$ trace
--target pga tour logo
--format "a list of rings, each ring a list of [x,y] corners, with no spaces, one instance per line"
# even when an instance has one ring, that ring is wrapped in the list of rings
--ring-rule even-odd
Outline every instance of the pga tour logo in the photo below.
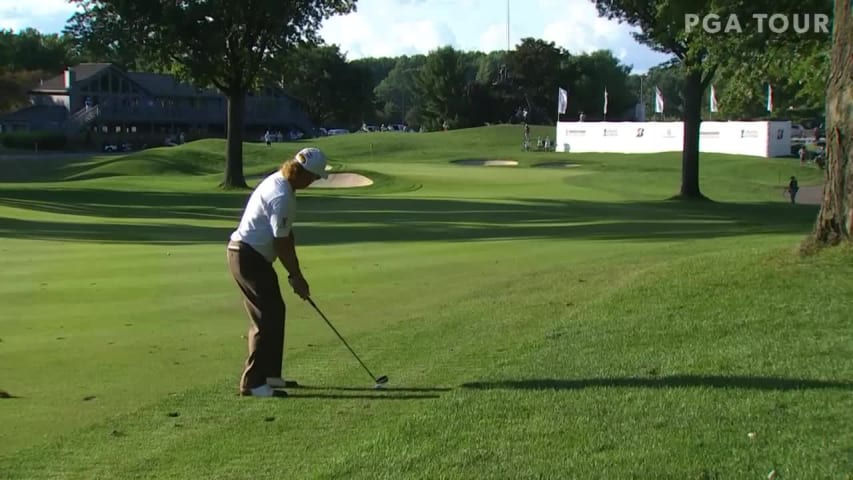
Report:
[[[830,17],[826,14],[811,14],[807,13],[781,14],[755,13],[751,17],[755,22],[757,32],[762,33],[767,29],[776,34],[786,33],[792,30],[798,34],[811,33],[830,33]],[[697,14],[685,14],[685,29],[688,33],[700,26],[704,32],[714,34],[722,32],[727,33],[743,33],[742,21],[737,14],[731,14],[724,20],[720,15],[711,13],[701,17]]]

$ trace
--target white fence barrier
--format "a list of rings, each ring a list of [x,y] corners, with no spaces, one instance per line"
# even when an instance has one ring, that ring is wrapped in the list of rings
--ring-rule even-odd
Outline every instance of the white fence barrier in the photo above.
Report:
[[[683,122],[561,122],[557,125],[556,142],[556,150],[562,152],[652,153],[683,150]],[[700,152],[723,153],[756,156],[768,158],[791,155],[791,121],[727,122],[705,121],[701,123],[699,144]]]

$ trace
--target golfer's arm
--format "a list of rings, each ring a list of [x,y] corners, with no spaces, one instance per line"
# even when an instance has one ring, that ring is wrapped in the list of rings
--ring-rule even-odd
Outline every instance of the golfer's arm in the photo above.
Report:
[[[282,264],[288,272],[290,277],[301,277],[302,275],[299,264],[298,258],[295,251],[295,239],[292,230],[287,237],[282,237],[274,239],[274,247],[277,255]]]

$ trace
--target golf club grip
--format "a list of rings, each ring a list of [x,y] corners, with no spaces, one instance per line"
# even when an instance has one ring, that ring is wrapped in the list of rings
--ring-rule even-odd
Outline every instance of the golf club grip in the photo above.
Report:
[[[318,313],[337,336],[372,378],[375,380],[375,377],[369,369],[355,352],[349,345],[343,337],[326,317],[313,301],[310,297],[306,299]]]

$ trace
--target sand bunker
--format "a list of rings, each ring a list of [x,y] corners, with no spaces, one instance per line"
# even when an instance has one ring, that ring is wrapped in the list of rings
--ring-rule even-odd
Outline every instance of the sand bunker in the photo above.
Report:
[[[369,186],[373,184],[372,180],[362,175],[353,173],[331,173],[327,179],[320,179],[312,183],[309,188],[352,188]]]
[[[519,162],[512,160],[492,160],[479,159],[475,160],[460,160],[453,162],[460,165],[473,166],[517,166]]]
[[[550,162],[546,163],[542,163],[534,165],[532,167],[545,168],[571,168],[580,167],[580,165],[578,164],[566,162]]]

